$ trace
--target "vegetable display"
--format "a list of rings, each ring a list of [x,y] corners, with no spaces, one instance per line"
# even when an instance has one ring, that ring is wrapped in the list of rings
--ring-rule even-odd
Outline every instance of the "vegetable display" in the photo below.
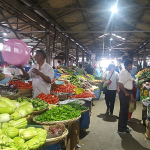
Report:
[[[84,91],[83,93],[79,93],[79,94],[68,96],[71,98],[94,98],[95,96],[95,94]]]
[[[59,99],[57,95],[55,95],[47,94],[47,95],[43,93],[40,94],[36,97],[38,98],[45,101],[50,104],[55,104],[60,101],[59,100]]]
[[[76,110],[70,106],[68,105],[60,105],[60,106],[53,108],[52,109],[47,111],[36,118],[36,121],[42,121],[40,122],[50,121],[48,122],[53,121],[59,121],[71,119],[79,117],[81,114],[81,112],[77,110]]]
[[[16,81],[9,81],[9,83],[11,83],[15,86],[19,88],[17,89],[32,89],[32,85],[28,83],[23,82],[23,81],[18,80]]]
[[[80,105],[82,104],[76,101],[72,102],[71,102],[66,105],[69,105],[73,108],[77,110],[82,111],[89,109],[88,108],[82,105]]]
[[[4,97],[0,97],[0,123],[9,122],[7,121],[13,120],[17,120],[27,116],[33,112],[33,108],[32,104],[28,102],[24,103],[18,103],[17,101],[13,101],[9,99]]]
[[[25,98],[20,99],[22,98],[18,98],[17,101],[19,102],[23,102],[27,101],[31,103],[33,106],[33,111],[37,111],[42,110],[47,108],[48,106],[47,102],[43,101],[42,100],[37,98],[33,99],[34,98],[29,98],[23,97]]]
[[[62,85],[58,88],[56,88],[52,91],[50,92],[53,93],[62,93],[60,92],[67,93],[73,93],[76,91],[74,89],[77,87],[72,84],[65,84],[67,85]]]

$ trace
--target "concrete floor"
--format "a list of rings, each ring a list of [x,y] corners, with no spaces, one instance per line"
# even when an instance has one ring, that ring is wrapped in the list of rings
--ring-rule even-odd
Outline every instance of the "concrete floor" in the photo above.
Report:
[[[150,141],[146,139],[144,134],[145,132],[145,127],[139,123],[142,118],[142,106],[141,102],[137,102],[137,108],[133,114],[132,118],[136,118],[136,122],[132,123],[134,122],[128,124],[131,129],[132,129],[131,134],[121,135],[120,136],[117,132],[117,128],[118,122],[117,117],[119,113],[120,103],[119,105],[119,100],[117,97],[114,110],[114,113],[115,117],[111,117],[107,115],[105,115],[106,109],[105,100],[103,94],[100,99],[101,100],[95,100],[94,103],[95,106],[92,107],[92,111],[90,127],[85,131],[81,131],[81,139],[79,145],[82,147],[78,149],[81,150],[150,150]]]

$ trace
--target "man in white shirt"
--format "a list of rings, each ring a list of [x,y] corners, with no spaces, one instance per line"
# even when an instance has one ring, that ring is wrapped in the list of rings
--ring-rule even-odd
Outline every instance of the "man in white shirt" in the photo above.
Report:
[[[37,64],[33,65],[31,69],[27,72],[29,73],[25,72],[25,71],[22,67],[18,67],[22,70],[24,76],[29,79],[30,78],[32,79],[33,93],[33,98],[37,97],[39,94],[43,92],[43,93],[48,94],[50,93],[51,87],[51,82],[53,81],[54,73],[54,72],[51,66],[45,62],[46,56],[45,52],[42,50],[37,50],[36,52],[35,59],[37,62]]]
[[[120,91],[119,91],[120,107],[119,119],[118,126],[118,133],[121,134],[121,133],[123,134],[130,133],[131,130],[127,127],[128,114],[129,104],[129,103],[131,96],[133,86],[133,82],[131,74],[129,71],[132,69],[132,60],[128,59],[126,59],[124,63],[125,69],[120,72],[119,77],[119,87]]]

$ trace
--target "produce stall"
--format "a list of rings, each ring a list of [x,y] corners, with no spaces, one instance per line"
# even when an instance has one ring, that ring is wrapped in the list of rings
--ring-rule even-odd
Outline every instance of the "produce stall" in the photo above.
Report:
[[[146,131],[145,135],[147,139],[150,139],[150,133],[149,129],[150,119],[150,69],[145,69],[139,72],[138,73],[136,76],[138,80],[138,86],[140,89],[140,100],[141,100],[143,104],[142,113],[142,124],[145,125],[146,125]]]

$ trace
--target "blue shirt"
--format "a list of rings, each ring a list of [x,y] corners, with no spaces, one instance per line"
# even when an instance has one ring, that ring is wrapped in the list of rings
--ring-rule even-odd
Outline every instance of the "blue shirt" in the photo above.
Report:
[[[130,70],[131,75],[133,79],[136,79],[135,74],[136,76],[137,69],[138,68],[134,66],[133,65],[132,70]]]

